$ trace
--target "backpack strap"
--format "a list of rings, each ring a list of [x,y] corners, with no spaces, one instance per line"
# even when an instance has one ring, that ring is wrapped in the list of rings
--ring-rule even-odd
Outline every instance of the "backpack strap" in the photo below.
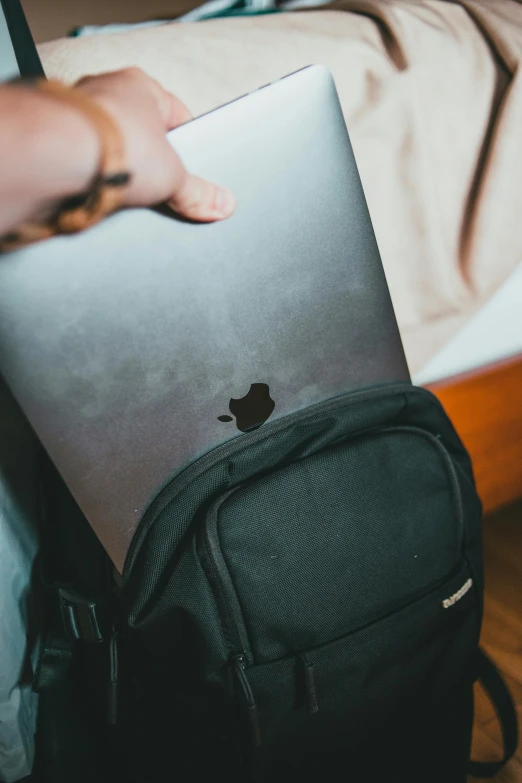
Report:
[[[470,761],[468,769],[470,775],[477,778],[493,778],[513,756],[517,748],[518,742],[518,725],[516,709],[509,691],[499,672],[492,662],[483,651],[479,649],[478,672],[478,678],[488,695],[494,707],[500,723],[504,748],[503,760],[487,762]]]
[[[93,643],[98,643],[104,640],[101,628],[103,623],[96,602],[85,598],[68,586],[56,584],[49,588],[51,598],[46,630],[40,647],[33,680],[33,690],[38,693],[65,683],[72,660],[73,645],[76,640],[82,640]]]
[[[87,650],[91,653],[102,642],[105,614],[94,601],[87,599],[68,585],[56,582],[45,585],[47,593],[47,618],[33,677],[33,690],[39,694],[38,720],[35,741],[35,761],[31,779],[36,783],[64,783],[115,780],[120,778],[102,775],[100,758],[106,759],[103,741],[104,725],[98,723],[93,703],[84,697],[89,684],[83,682],[83,667]],[[78,642],[88,644],[77,655],[73,651]]]

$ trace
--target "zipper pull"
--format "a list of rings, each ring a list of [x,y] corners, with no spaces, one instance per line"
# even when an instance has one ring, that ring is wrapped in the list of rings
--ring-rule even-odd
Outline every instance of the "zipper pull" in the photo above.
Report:
[[[309,659],[306,653],[300,653],[298,656],[301,666],[303,684],[306,696],[306,704],[309,713],[313,714],[319,712],[319,707],[316,687],[314,666]]]
[[[248,716],[253,743],[255,748],[261,747],[261,733],[257,703],[252,689],[246,673],[247,663],[244,654],[234,656],[233,660],[234,672],[241,689],[247,705],[248,711]]]
[[[118,646],[118,632],[114,626],[109,642],[109,677],[108,690],[107,713],[107,718],[109,725],[115,725],[117,721],[118,705],[118,679],[119,675]]]

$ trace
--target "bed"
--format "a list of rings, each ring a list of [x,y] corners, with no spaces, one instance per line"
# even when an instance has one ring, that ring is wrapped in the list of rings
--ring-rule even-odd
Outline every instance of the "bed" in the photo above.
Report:
[[[443,401],[474,458],[476,475],[486,511],[490,511],[522,494],[522,238],[522,153],[520,143],[522,120],[522,6],[514,0],[463,0],[453,3],[436,0],[340,0],[325,7],[249,17],[217,19],[185,24],[166,24],[111,34],[60,40],[42,44],[38,49],[47,74],[71,82],[83,75],[138,64],[184,100],[197,115],[314,61],[328,65],[334,74],[369,205],[413,378],[433,389]]]

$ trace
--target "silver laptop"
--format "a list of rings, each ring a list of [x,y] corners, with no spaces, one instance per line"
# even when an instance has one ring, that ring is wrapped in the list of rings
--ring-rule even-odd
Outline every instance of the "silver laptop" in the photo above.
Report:
[[[313,65],[170,132],[169,139],[190,171],[233,189],[238,199],[237,213],[224,222],[201,226],[180,221],[167,214],[144,209],[123,211],[85,233],[71,238],[58,238],[0,258],[0,368],[13,392],[115,564],[120,570],[138,521],[160,489],[199,455],[251,428],[352,389],[382,382],[410,379],[371,222],[332,77],[325,68]]]

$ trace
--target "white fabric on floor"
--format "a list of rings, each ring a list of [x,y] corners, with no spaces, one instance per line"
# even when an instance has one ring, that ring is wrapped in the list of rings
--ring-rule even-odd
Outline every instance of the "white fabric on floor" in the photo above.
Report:
[[[28,644],[28,600],[32,569],[37,548],[36,521],[37,515],[36,466],[35,438],[0,381],[0,612],[1,622],[0,645],[0,782],[12,783],[30,774],[34,755],[34,736],[38,698],[32,691]]]

